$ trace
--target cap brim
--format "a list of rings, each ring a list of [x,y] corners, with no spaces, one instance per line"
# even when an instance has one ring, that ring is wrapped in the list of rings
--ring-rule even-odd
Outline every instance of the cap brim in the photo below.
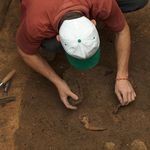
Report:
[[[90,69],[94,67],[99,63],[101,55],[100,50],[99,48],[96,53],[94,55],[87,59],[79,59],[75,58],[70,55],[66,53],[66,56],[70,64],[74,67],[79,70],[86,70]]]

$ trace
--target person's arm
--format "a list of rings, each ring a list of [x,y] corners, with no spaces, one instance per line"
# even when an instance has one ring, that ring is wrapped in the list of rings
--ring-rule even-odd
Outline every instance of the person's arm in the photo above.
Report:
[[[134,90],[129,80],[128,79],[129,74],[128,71],[129,60],[130,56],[131,48],[131,40],[129,27],[127,23],[125,23],[125,25],[124,29],[120,32],[116,33],[116,42],[117,60],[117,67],[118,65],[117,74],[115,88],[115,92],[122,105],[126,105],[135,100],[136,95]]]
[[[37,72],[44,76],[45,77],[54,84],[57,88],[61,99],[65,106],[69,109],[77,109],[77,108],[69,104],[68,99],[67,101],[68,96],[72,97],[75,101],[76,100],[78,99],[77,95],[76,95],[72,92],[68,86],[65,81],[60,78],[51,67],[39,54],[29,55],[25,53],[21,50],[18,47],[18,51],[20,55],[26,63],[27,64],[33,69]]]

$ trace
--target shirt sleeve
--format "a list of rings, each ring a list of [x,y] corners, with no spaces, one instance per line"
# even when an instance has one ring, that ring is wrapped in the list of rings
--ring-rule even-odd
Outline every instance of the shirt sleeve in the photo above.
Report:
[[[112,0],[112,6],[111,11],[108,17],[105,19],[103,21],[110,30],[114,32],[118,32],[122,31],[125,25],[125,21],[126,22],[123,14],[116,1],[117,0]]]
[[[16,37],[16,41],[17,45],[24,53],[29,54],[35,54],[37,53],[39,48],[41,44],[41,40],[43,40],[37,36],[36,38],[35,34],[33,37],[31,32],[33,31],[28,31],[27,28],[26,24],[23,21],[20,25],[20,27],[18,29]],[[38,36],[38,33],[37,34]]]

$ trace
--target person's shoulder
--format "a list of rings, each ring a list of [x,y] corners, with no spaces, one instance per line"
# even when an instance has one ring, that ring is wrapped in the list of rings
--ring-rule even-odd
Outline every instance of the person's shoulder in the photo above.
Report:
[[[92,5],[94,10],[100,12],[106,11],[106,12],[110,13],[112,6],[114,0],[91,0]]]
[[[114,0],[90,0],[90,2],[96,6],[99,7],[103,7],[103,6],[112,4],[112,1]],[[101,4],[99,5],[95,5],[96,4]]]
[[[36,36],[35,37],[39,36],[44,33],[47,29],[48,26],[50,26],[50,23],[48,19],[41,13],[31,12],[33,13],[29,13],[24,19],[24,23],[27,31],[32,37]]]
[[[99,19],[103,20],[108,18],[110,15],[112,8],[112,1],[114,0],[91,0],[92,6],[92,12],[93,16],[94,16]]]

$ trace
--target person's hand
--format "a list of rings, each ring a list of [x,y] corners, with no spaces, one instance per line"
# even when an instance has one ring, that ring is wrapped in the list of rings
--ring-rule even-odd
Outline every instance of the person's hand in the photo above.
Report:
[[[115,92],[120,102],[123,106],[126,105],[127,105],[135,100],[136,96],[136,94],[130,82],[131,81],[125,80],[116,80],[115,88]]]
[[[78,100],[78,96],[72,92],[67,84],[64,80],[60,80],[62,81],[58,83],[60,84],[57,85],[57,87],[60,97],[61,101],[62,101],[66,108],[70,109],[75,110],[78,108],[76,107],[71,105],[68,101],[68,97],[70,97],[74,100]]]

